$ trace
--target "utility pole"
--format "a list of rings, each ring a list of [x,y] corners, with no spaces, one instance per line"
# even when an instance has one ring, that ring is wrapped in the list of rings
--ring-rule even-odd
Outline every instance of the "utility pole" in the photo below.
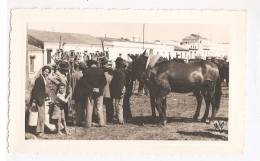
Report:
[[[144,49],[144,34],[145,28],[145,24],[143,24],[143,51]]]
[[[59,43],[59,49],[61,49],[61,36],[60,34]]]

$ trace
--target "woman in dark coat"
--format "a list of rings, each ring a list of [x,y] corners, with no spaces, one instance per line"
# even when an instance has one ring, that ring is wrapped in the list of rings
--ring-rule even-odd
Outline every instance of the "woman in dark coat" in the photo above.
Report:
[[[47,66],[45,66],[42,68],[42,72],[40,75],[35,81],[35,83],[31,93],[31,97],[30,102],[31,107],[36,106],[38,110],[38,118],[36,132],[37,135],[40,136],[44,133],[45,114],[45,99],[47,95],[46,92],[45,88],[46,84],[46,79],[49,74],[51,71],[51,67]]]

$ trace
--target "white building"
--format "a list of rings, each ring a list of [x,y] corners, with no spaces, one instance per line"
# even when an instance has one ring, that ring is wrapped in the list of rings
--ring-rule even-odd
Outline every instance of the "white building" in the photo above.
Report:
[[[27,54],[28,52],[27,59],[26,67],[27,73],[29,75],[26,75],[30,78],[33,78],[35,74],[36,73],[38,72],[44,63],[43,61],[44,57],[44,53],[43,49],[40,48],[29,44],[27,47]]]
[[[192,58],[199,58],[206,59],[206,57],[210,56],[210,48],[208,39],[196,34],[190,34],[190,35],[182,39],[181,44],[182,47],[189,50],[189,57]]]
[[[94,53],[97,51],[103,51],[102,44],[101,40],[92,36],[85,34],[66,33],[54,32],[34,30],[29,30],[27,31],[28,47],[27,56],[28,62],[27,71],[30,73],[29,76],[31,79],[41,67],[46,64],[51,64],[55,62],[52,58],[52,57],[56,51],[60,48],[66,51],[75,50],[73,51],[84,53],[82,52],[86,51]],[[109,43],[108,45],[105,41],[103,44],[108,47],[109,47]],[[34,65],[29,66],[32,61]],[[41,54],[41,56],[37,56],[40,54],[36,54],[36,52]],[[30,56],[33,54],[35,56]]]
[[[133,40],[133,41],[123,38],[118,39],[116,38],[101,38],[102,40],[108,44],[109,44],[108,48],[105,44],[104,46],[106,51],[109,51],[111,60],[115,60],[118,56],[121,56],[123,59],[131,61],[130,60],[130,58],[126,55],[131,54],[139,54],[143,53],[145,49],[149,49],[148,50],[152,49],[154,54],[159,54],[164,57],[168,57],[170,53],[171,54],[174,54],[174,46],[169,44],[162,43],[157,41],[158,42],[142,42]]]
[[[212,45],[212,49],[210,49],[209,43],[207,39],[195,34],[192,34],[186,37],[180,42],[172,40],[171,41],[161,42],[157,40],[153,42],[144,42],[140,41],[140,38],[135,37],[131,40],[124,38],[93,37],[93,36],[86,34],[65,33],[44,31],[34,30],[28,30],[27,37],[28,37],[27,56],[27,73],[30,78],[34,77],[36,72],[45,64],[51,64],[55,62],[52,58],[56,50],[61,48],[65,51],[75,50],[75,52],[86,53],[95,53],[99,52],[108,51],[109,55],[109,58],[113,63],[119,55],[126,60],[131,61],[127,54],[141,54],[145,49],[152,50],[154,54],[159,54],[163,57],[168,58],[178,58],[187,60],[197,58],[202,58],[204,59],[208,56],[214,56],[213,52],[219,55],[227,55],[228,52],[227,47],[223,48],[223,44]]]

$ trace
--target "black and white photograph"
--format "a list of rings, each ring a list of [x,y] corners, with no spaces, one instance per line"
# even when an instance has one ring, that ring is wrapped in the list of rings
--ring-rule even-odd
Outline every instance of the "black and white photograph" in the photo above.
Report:
[[[33,24],[27,23],[26,59],[25,124],[25,139],[66,139],[89,140],[215,140],[228,141],[229,82],[229,74],[230,30],[229,25],[194,24],[124,23],[63,23]]]
[[[225,154],[239,154],[244,145],[245,91],[245,79],[246,23],[245,12],[239,11],[150,10],[105,10],[101,9],[77,10],[34,9],[30,10],[17,9],[12,11],[10,38],[10,81],[9,144],[10,151],[25,153],[53,153],[55,148],[59,148],[59,153],[78,154],[93,153],[105,153],[154,154],[179,154],[186,153],[206,154],[218,152]]]

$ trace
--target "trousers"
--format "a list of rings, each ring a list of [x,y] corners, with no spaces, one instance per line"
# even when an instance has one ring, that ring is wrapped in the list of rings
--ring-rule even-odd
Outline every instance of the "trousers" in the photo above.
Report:
[[[36,133],[44,133],[45,118],[45,108],[44,104],[41,106],[37,105],[38,111],[38,118],[36,130]]]
[[[96,108],[97,112],[98,119],[99,123],[100,126],[104,126],[105,124],[104,116],[103,111],[103,97],[102,95],[100,96],[95,97],[91,96],[87,96],[86,101],[86,105],[85,103],[86,109],[86,127],[91,127],[92,125],[92,121],[93,109]]]
[[[113,102],[115,110],[116,118],[117,118],[119,123],[122,124],[124,123],[123,114],[123,98],[113,98]]]

